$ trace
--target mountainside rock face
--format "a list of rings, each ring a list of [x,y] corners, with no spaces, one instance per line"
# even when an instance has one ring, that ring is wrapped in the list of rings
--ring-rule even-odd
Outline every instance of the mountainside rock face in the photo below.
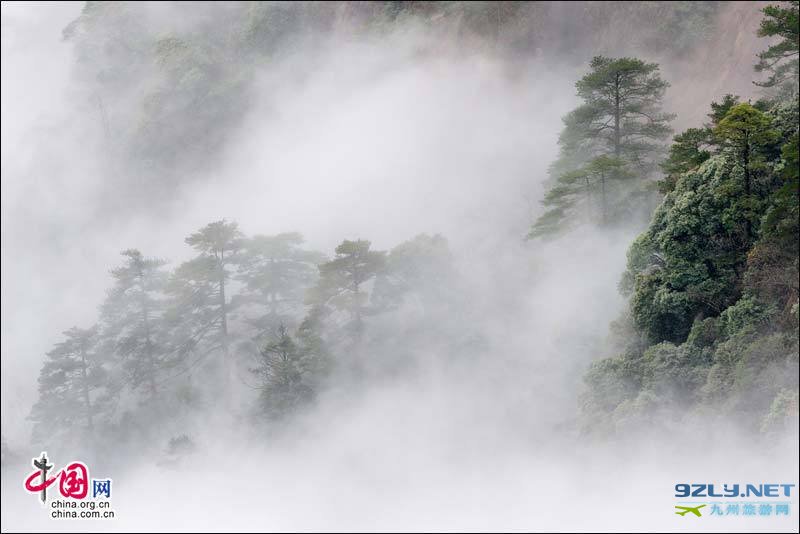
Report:
[[[708,102],[718,100],[728,93],[737,94],[745,99],[756,97],[758,88],[752,82],[760,77],[753,69],[757,54],[769,46],[769,41],[756,35],[762,16],[761,10],[768,2],[731,2],[722,5],[714,20],[713,30],[703,45],[696,48],[688,58],[672,63],[664,57],[665,75],[672,85],[667,94],[669,105],[679,114],[674,124],[677,131],[704,121]]]

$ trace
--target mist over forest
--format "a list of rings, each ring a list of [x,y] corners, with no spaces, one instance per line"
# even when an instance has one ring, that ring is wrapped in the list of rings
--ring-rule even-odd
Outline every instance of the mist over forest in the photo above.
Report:
[[[798,2],[6,2],[2,3],[2,531],[230,531],[796,531],[798,507],[798,194]],[[43,450],[57,470],[76,459],[113,481],[113,520],[55,519],[23,485]],[[676,514],[676,483],[795,484],[787,514],[711,517]]]

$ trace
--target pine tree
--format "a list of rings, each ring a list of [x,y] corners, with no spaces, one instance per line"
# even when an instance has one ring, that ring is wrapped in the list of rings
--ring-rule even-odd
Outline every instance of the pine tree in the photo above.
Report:
[[[363,317],[373,311],[368,307],[369,293],[367,286],[384,268],[386,263],[386,252],[370,250],[371,243],[366,240],[349,241],[345,239],[335,250],[336,255],[334,259],[319,266],[320,277],[316,286],[309,291],[309,300],[312,305],[342,313],[348,318],[344,329],[351,331],[354,342],[361,338],[363,330]]]
[[[321,253],[300,249],[304,239],[297,233],[284,233],[273,236],[257,235],[243,241],[243,252],[240,262],[238,279],[244,283],[244,289],[236,298],[238,302],[252,310],[250,322],[256,328],[258,336],[271,332],[280,324],[295,324],[304,311],[304,293],[316,280],[318,273],[317,265],[325,260]]]
[[[680,176],[685,173],[696,169],[713,155],[719,152],[721,141],[715,135],[715,130],[721,121],[733,107],[739,103],[739,97],[732,94],[726,94],[720,102],[711,102],[711,112],[707,115],[711,121],[700,128],[690,128],[673,138],[673,143],[670,147],[668,157],[660,164],[665,176],[658,184],[659,190],[663,195],[673,190]]]
[[[730,93],[725,95],[720,102],[712,101],[710,105],[712,111],[707,116],[711,121],[703,126],[708,130],[713,130],[732,108],[740,103],[740,98],[736,95]]]
[[[168,293],[173,297],[167,318],[171,322],[176,353],[187,355],[192,352],[198,353],[198,360],[216,352],[221,355],[223,371],[222,389],[225,400],[229,399],[231,375],[229,317],[232,305],[225,293],[232,273],[239,260],[239,253],[243,237],[236,223],[221,220],[209,224],[186,238],[185,242],[198,252],[197,256],[179,266],[173,274],[167,288]]]
[[[690,128],[673,138],[673,143],[670,148],[668,157],[661,165],[666,177],[659,184],[659,189],[661,193],[665,194],[672,190],[681,174],[697,168],[711,157],[710,147],[713,143],[709,129],[703,128]]]
[[[773,145],[779,140],[779,133],[771,127],[771,121],[769,117],[748,103],[743,103],[732,107],[714,130],[715,136],[726,146],[731,148],[735,156],[736,161],[743,170],[745,185],[745,194],[751,194],[753,173],[763,164],[764,150]]]
[[[800,6],[800,1],[793,0],[782,5],[769,5],[762,10],[766,17],[762,20],[758,33],[758,37],[780,37],[779,41],[758,55],[759,60],[755,67],[756,72],[770,72],[769,78],[762,82],[754,82],[759,86],[778,89],[782,95],[788,99],[796,99],[798,94],[798,76],[800,72],[798,68],[800,51],[800,19],[798,14]]]
[[[304,370],[302,366],[302,353],[284,325],[280,325],[277,329],[274,339],[261,350],[261,358],[258,367],[252,371],[260,378],[261,390],[260,403],[265,414],[271,419],[278,419],[289,414],[311,399],[313,395],[313,389],[303,381]]]
[[[97,327],[86,329],[74,327],[63,333],[66,339],[58,344],[48,353],[39,375],[38,384],[39,397],[28,418],[34,422],[33,442],[45,445],[55,443],[60,439],[78,439],[90,437],[98,423],[98,417],[106,411],[110,402],[110,393],[107,389],[107,372],[103,365],[102,355],[97,351],[98,331]]]
[[[624,162],[619,158],[602,155],[592,159],[585,165],[573,171],[564,173],[557,179],[557,185],[549,190],[545,198],[545,202],[556,205],[564,209],[576,209],[581,206],[587,211],[596,206],[599,208],[599,220],[603,223],[607,222],[609,209],[609,203],[608,198],[611,187],[632,178],[634,173],[627,169]],[[555,231],[553,219],[549,219],[538,225],[539,233]]]
[[[455,274],[452,262],[452,255],[449,249],[447,240],[441,235],[420,234],[408,241],[402,243],[393,248],[388,255],[385,269],[377,276],[372,301],[382,309],[393,309],[399,306],[405,301],[411,299],[427,311],[434,307],[444,304],[448,297]]]
[[[548,209],[532,227],[529,238],[539,237],[558,232],[571,224],[579,215],[590,211],[599,213],[592,220],[602,222],[619,218],[631,210],[634,197],[646,194],[648,183],[656,167],[663,149],[662,141],[670,135],[669,121],[675,116],[663,112],[661,107],[664,93],[668,85],[658,74],[658,65],[633,58],[614,59],[598,56],[589,63],[592,71],[576,83],[577,93],[584,103],[564,117],[564,128],[559,136],[560,154],[558,160],[549,168],[553,183],[543,202]],[[580,192],[589,177],[595,177],[588,182],[595,183],[598,194],[580,196]],[[588,206],[599,205],[599,209],[583,209]]]
[[[332,361],[322,334],[323,329],[322,314],[318,307],[313,307],[302,321],[295,334],[300,354],[300,365],[304,383],[315,392],[319,390],[322,382],[332,369]]]
[[[779,133],[771,127],[771,121],[769,117],[746,102],[732,107],[714,130],[715,135],[723,145],[731,150],[735,164],[741,169],[743,178],[743,199],[744,207],[746,234],[750,238],[754,237],[753,226],[756,221],[758,208],[755,204],[758,200],[758,191],[753,190],[758,184],[754,183],[757,174],[762,174],[765,169],[764,162],[764,152],[778,141]]]
[[[150,401],[154,401],[158,393],[158,376],[169,363],[170,354],[162,320],[164,309],[164,293],[168,275],[162,268],[167,263],[163,260],[144,257],[137,249],[129,249],[120,253],[127,259],[123,265],[110,271],[115,282],[101,308],[102,335],[111,343],[114,352],[126,373],[132,389],[145,388]]]

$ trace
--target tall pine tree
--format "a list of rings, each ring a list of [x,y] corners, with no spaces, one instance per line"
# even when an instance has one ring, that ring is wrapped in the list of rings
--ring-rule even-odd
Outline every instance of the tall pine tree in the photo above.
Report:
[[[261,351],[261,356],[258,367],[252,371],[259,377],[261,390],[260,401],[262,409],[269,419],[279,419],[291,413],[304,404],[311,400],[314,392],[304,380],[304,370],[302,364],[302,352],[284,325],[280,325],[276,330],[273,340],[266,344]]]
[[[776,5],[766,6],[763,10],[765,17],[761,22],[758,33],[759,37],[778,37],[778,41],[763,52],[758,55],[759,61],[755,66],[756,72],[769,72],[769,76],[764,82],[755,82],[759,86],[777,89],[779,96],[789,100],[797,99],[798,95],[800,48],[800,1],[794,0]]]
[[[33,421],[33,442],[47,447],[62,440],[68,443],[87,443],[98,423],[99,416],[105,413],[110,404],[110,392],[107,387],[107,371],[104,367],[102,354],[97,350],[98,334],[96,327],[85,329],[74,327],[63,333],[66,339],[58,344],[49,352],[40,372],[38,383],[39,397],[28,418]]]
[[[386,263],[386,253],[382,251],[374,251],[370,249],[371,245],[370,241],[362,240],[353,241],[345,240],[335,249],[335,259],[319,265],[320,278],[316,286],[309,291],[310,304],[332,312],[337,312],[344,316],[343,329],[349,332],[354,341],[359,341],[363,332],[363,318],[372,311],[369,305],[369,285],[384,268]]]
[[[236,223],[220,220],[209,224],[186,238],[185,242],[198,252],[197,256],[179,266],[174,272],[167,288],[172,300],[167,319],[172,323],[175,349],[179,354],[187,355],[193,353],[196,361],[212,354],[219,354],[222,361],[222,393],[227,403],[229,399],[232,367],[230,348],[229,316],[231,311],[231,302],[226,293],[233,271],[238,263],[243,236]]]
[[[101,308],[101,321],[103,325],[103,337],[109,340],[133,390],[144,389],[149,400],[154,401],[158,393],[159,376],[170,363],[170,352],[162,320],[164,309],[164,293],[169,274],[162,269],[166,262],[159,259],[144,257],[137,249],[129,249],[121,253],[125,258],[125,264],[110,271],[115,282]]]
[[[304,297],[306,290],[314,284],[318,275],[318,265],[324,261],[324,256],[320,253],[301,249],[303,238],[299,233],[285,233],[272,236],[257,235],[243,241],[243,247],[237,279],[245,284],[236,300],[249,310],[249,321],[256,329],[257,338],[270,333],[281,324],[296,324],[304,310]]]
[[[647,194],[649,183],[663,150],[662,142],[670,135],[669,121],[675,116],[662,112],[663,95],[669,84],[660,78],[657,64],[644,62],[635,58],[614,59],[599,56],[590,61],[591,72],[576,83],[577,93],[584,103],[564,117],[564,127],[559,138],[560,156],[550,169],[552,184],[543,202],[548,209],[534,224],[529,234],[531,238],[557,233],[582,218],[598,223],[616,221],[636,209],[637,198]]]

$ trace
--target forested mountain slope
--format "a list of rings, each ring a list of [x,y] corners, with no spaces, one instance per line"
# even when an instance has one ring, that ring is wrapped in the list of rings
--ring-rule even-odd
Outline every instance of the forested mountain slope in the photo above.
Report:
[[[614,324],[614,337],[619,346],[620,355],[594,363],[586,378],[588,391],[583,400],[584,430],[631,432],[657,428],[669,429],[689,419],[707,425],[732,420],[748,432],[789,435],[798,431],[798,241],[800,237],[798,201],[798,2],[788,2],[765,9],[760,35],[781,37],[760,54],[757,69],[770,75],[758,82],[772,95],[748,104],[732,94],[711,105],[708,122],[677,135],[662,166],[665,176],[659,187],[665,195],[646,231],[635,240],[628,253],[628,267],[619,288],[629,299],[629,310]]]
[[[314,59],[282,72],[298,83],[325,58],[325,47],[337,39],[362,39],[371,45],[392,32],[425,30],[411,40],[416,60],[436,51],[448,57],[482,55],[509,71],[564,63],[575,74],[577,106],[564,119],[557,160],[551,165],[540,212],[528,238],[557,240],[570,233],[607,238],[649,219],[647,229],[632,243],[620,288],[629,305],[613,326],[613,355],[593,346],[584,351],[598,359],[587,372],[579,425],[559,427],[607,434],[713,415],[734,416],[746,429],[768,433],[789,429],[797,414],[798,285],[797,166],[797,1],[765,8],[765,4],[583,2],[569,3],[224,3],[208,9],[181,3],[89,3],[63,33],[75,50],[75,104],[88,119],[81,127],[98,126],[104,149],[97,157],[103,180],[93,202],[119,217],[177,211],[181,188],[202,185],[226,153],[233,132],[240,132],[257,92],[266,88],[255,79],[280,62],[284,67],[304,53]],[[509,294],[481,287],[494,282],[495,252],[517,251],[501,241],[493,250],[470,244],[461,257],[480,264],[470,279],[456,263],[447,238],[434,232],[408,235],[380,249],[359,235],[344,235],[326,254],[306,247],[299,232],[245,235],[231,215],[214,219],[187,236],[174,265],[124,244],[94,324],[71,327],[46,355],[38,380],[39,397],[29,415],[36,445],[58,436],[63,448],[87,446],[99,436],[122,443],[133,434],[160,439],[221,405],[247,427],[273,431],[313,406],[332,380],[361,387],[412,367],[413,356],[436,354],[445,362],[494,357],[495,324],[479,321],[483,303]],[[501,167],[493,145],[480,181],[490,182]],[[740,84],[746,56],[760,51],[760,79],[748,61],[746,86]],[[526,356],[539,349],[524,337],[508,344]],[[711,96],[708,120],[694,115],[700,95]],[[519,279],[534,277],[524,258]],[[479,217],[501,217],[500,209],[485,209]],[[285,176],[257,177],[271,186]],[[262,218],[275,225],[278,215],[265,211]],[[482,150],[466,140],[459,150]],[[345,184],[330,196],[351,194]],[[674,128],[694,125],[673,138]],[[321,184],[330,174],[316,168]],[[342,214],[323,214],[325,224]]]
[[[263,89],[256,82],[259,71],[310,53],[323,61],[326,47],[344,40],[376,40],[404,28],[423,36],[417,43],[417,54],[488,55],[509,63],[509,76],[533,60],[536,69],[578,68],[593,55],[639,55],[661,64],[668,79],[678,80],[667,98],[667,108],[679,112],[678,126],[688,125],[703,112],[699,103],[720,96],[720,90],[750,96],[750,61],[740,60],[756,54],[759,3],[675,2],[303,2],[282,3],[231,2],[198,8],[190,2],[139,4],[88,2],[81,15],[64,30],[64,38],[76,46],[75,78],[81,88],[72,101],[86,118],[94,118],[110,177],[109,186],[125,192],[132,203],[117,208],[140,209],[139,199],[161,190],[171,194],[182,182],[202,180],[219,162],[231,133],[237,131],[257,95],[263,99]],[[313,65],[297,63],[298,74]]]

